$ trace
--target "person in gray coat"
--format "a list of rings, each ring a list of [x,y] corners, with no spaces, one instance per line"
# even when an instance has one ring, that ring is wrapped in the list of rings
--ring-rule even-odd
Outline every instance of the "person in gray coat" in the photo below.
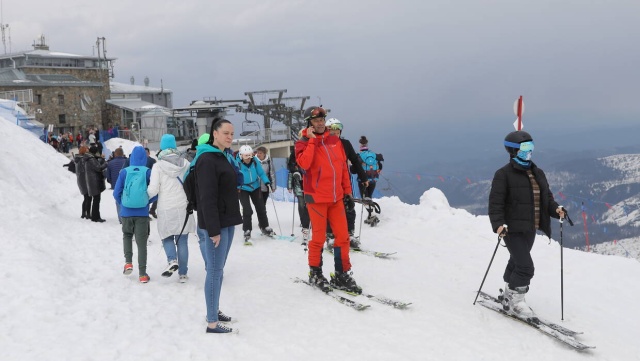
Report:
[[[265,184],[261,179],[260,185],[262,196],[265,206],[270,192],[271,187],[271,192],[275,192],[276,188],[276,178],[275,171],[272,160],[267,153],[267,147],[261,146],[256,149],[256,155],[260,161],[260,163],[264,172],[267,176],[270,182],[270,185]]]
[[[92,198],[91,215],[91,220],[94,222],[105,222],[105,220],[101,218],[99,209],[100,205],[100,198],[101,194],[106,188],[104,175],[103,171],[107,168],[107,163],[99,152],[97,146],[91,146],[89,149],[89,156],[85,160],[86,180],[88,195]]]
[[[75,171],[77,179],[77,184],[80,192],[84,198],[82,205],[82,214],[81,218],[86,219],[90,219],[91,198],[88,194],[86,178],[85,159],[89,157],[88,153],[88,148],[85,146],[81,146],[79,149],[79,153],[74,158],[75,167]]]

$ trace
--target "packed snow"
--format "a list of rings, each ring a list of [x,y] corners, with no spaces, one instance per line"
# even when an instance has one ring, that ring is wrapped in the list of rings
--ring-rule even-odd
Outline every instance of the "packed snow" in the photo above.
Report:
[[[195,235],[190,235],[189,281],[185,285],[160,275],[167,261],[158,238],[155,221],[151,222],[148,266],[149,284],[138,283],[136,264],[132,276],[123,276],[122,235],[111,190],[102,193],[101,214],[106,223],[95,223],[80,218],[82,197],[76,187],[76,176],[62,166],[70,160],[13,123],[0,119],[4,156],[0,158],[0,216],[3,233],[0,275],[0,360],[436,360],[584,360],[640,360],[638,333],[640,282],[640,263],[633,259],[564,249],[564,321],[560,321],[560,245],[555,241],[539,235],[532,251],[537,271],[526,299],[538,315],[584,333],[578,340],[598,348],[580,353],[537,331],[472,303],[497,242],[487,218],[450,207],[444,193],[433,188],[425,192],[418,205],[404,204],[394,197],[378,199],[382,211],[378,227],[360,226],[361,210],[358,205],[356,233],[361,233],[363,249],[398,252],[388,260],[352,253],[354,277],[367,292],[414,303],[401,311],[360,297],[353,298],[372,307],[360,312],[341,305],[314,288],[292,282],[293,277],[307,277],[307,257],[298,238],[292,242],[261,237],[254,217],[254,247],[242,246],[242,227],[238,227],[226,267],[220,309],[237,320],[238,335],[205,334],[204,267]],[[300,236],[299,219],[293,203],[269,201],[267,209],[271,225],[278,234]],[[509,253],[499,246],[483,290],[495,294],[503,284],[501,278]],[[333,269],[332,256],[324,254],[325,276]]]

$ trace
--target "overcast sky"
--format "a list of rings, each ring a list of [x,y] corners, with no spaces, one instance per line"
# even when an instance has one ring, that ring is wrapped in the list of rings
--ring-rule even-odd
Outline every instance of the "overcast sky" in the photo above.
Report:
[[[525,100],[524,129],[532,131],[551,126],[563,128],[596,126],[605,123],[623,125],[636,124],[640,109],[638,94],[640,54],[640,1],[539,0],[535,1],[503,0],[336,1],[302,0],[221,1],[194,0],[178,1],[152,0],[94,2],[90,1],[3,0],[3,20],[11,29],[11,51],[27,50],[40,34],[44,34],[52,50],[91,55],[97,37],[106,37],[107,55],[115,58],[115,81],[127,83],[132,75],[138,85],[148,75],[152,86],[160,86],[160,78],[174,93],[174,106],[179,107],[204,97],[242,99],[246,90],[288,89],[286,96],[310,95],[312,106],[320,102],[345,124],[345,135],[354,142],[364,133],[379,150],[402,146],[403,139],[419,143],[422,135],[450,134],[455,129],[480,129],[497,134],[498,141],[513,128],[513,102],[522,94]]]

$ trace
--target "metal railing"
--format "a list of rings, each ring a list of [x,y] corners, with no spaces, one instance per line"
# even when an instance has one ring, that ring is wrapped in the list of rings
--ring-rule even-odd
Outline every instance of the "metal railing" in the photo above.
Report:
[[[27,89],[25,90],[20,90],[6,91],[0,92],[0,99],[14,100],[20,103],[33,103],[33,93],[32,89]]]

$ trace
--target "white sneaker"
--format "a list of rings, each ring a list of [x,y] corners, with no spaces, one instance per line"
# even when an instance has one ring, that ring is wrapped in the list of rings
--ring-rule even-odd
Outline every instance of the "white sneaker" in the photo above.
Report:
[[[186,275],[180,275],[179,278],[179,282],[182,283],[186,283],[188,280],[188,276]]]
[[[175,260],[171,260],[168,264],[168,265],[165,269],[162,274],[163,277],[171,277],[174,272],[178,270],[179,266],[177,261]]]

